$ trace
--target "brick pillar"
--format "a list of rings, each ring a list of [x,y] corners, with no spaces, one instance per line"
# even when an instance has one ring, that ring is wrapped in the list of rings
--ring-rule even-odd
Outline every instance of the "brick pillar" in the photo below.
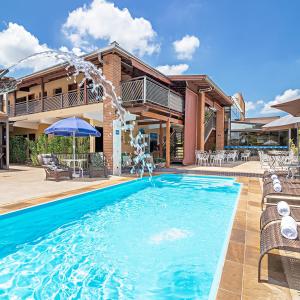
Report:
[[[204,150],[205,139],[205,124],[204,126],[205,118],[205,94],[206,93],[202,92],[198,95],[198,99],[197,110],[198,110],[197,115],[197,150]]]
[[[221,109],[217,111],[216,116],[216,150],[220,150],[224,149],[224,107],[221,108]]]
[[[112,107],[111,98],[107,98],[103,100],[103,151],[107,161],[107,165],[109,173],[113,173],[113,121],[116,117],[115,108]],[[121,81],[121,59],[118,55],[114,54],[108,54],[103,57],[103,73],[108,80],[112,82],[117,92]]]

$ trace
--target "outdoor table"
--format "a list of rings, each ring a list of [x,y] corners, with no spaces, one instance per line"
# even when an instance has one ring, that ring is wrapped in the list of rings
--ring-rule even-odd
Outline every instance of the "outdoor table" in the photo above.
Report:
[[[82,166],[84,162],[87,162],[87,159],[62,159],[62,161],[66,163],[68,167],[72,168],[72,164],[73,162],[73,166],[78,167],[81,172],[81,177],[83,177],[83,170]],[[80,177],[80,172],[79,175]]]

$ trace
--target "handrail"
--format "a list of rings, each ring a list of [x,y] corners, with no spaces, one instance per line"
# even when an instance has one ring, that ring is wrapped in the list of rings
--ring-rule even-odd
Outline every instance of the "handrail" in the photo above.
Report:
[[[206,142],[212,130],[214,130],[216,125],[216,120],[214,112],[212,113],[211,113],[205,123],[205,138],[204,136],[205,142]]]
[[[140,102],[144,103],[149,102],[159,105],[178,112],[183,112],[183,97],[178,93],[165,86],[154,80],[146,76],[144,76],[121,82],[121,96],[123,103],[127,103]]]
[[[98,92],[98,93],[91,88],[86,89],[86,97],[84,89],[80,89],[79,91],[74,91],[66,93],[63,93],[47,97],[42,97],[17,103],[8,106],[9,112],[10,117],[49,111],[83,105],[97,103],[102,101],[103,91]]]

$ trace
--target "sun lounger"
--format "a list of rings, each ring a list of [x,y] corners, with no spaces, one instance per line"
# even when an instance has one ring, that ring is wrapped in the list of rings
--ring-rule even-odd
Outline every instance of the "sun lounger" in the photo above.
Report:
[[[263,192],[261,204],[261,208],[263,209],[264,204],[269,202],[267,198],[281,196],[279,197],[285,196],[289,198],[290,199],[284,200],[290,203],[297,200],[291,198],[298,198],[300,199],[300,183],[296,183],[292,181],[283,181],[281,185],[282,187],[282,191],[280,192],[275,192],[272,183],[267,184],[269,183],[263,185]],[[300,204],[300,200],[297,202]]]
[[[278,212],[277,210],[277,206],[273,205],[275,206],[270,206],[268,207],[262,212],[260,220],[260,226],[261,232],[265,227],[265,226],[273,222],[280,221],[281,221],[282,217]],[[296,222],[300,222],[300,207],[290,207],[291,211],[291,217],[295,219]]]
[[[258,282],[262,281],[261,278],[261,265],[263,257],[270,251],[275,249],[288,251],[292,252],[296,252],[300,253],[300,239],[299,241],[300,233],[300,229],[299,225],[297,226],[298,232],[298,238],[295,240],[288,239],[282,236],[281,231],[281,227],[280,221],[269,225],[261,231],[260,244],[260,255],[258,265]]]

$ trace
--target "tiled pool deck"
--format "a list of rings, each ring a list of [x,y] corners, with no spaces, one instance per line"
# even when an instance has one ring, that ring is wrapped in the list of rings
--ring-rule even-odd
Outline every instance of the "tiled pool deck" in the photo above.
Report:
[[[277,252],[265,257],[263,264],[263,275],[268,281],[263,283],[258,283],[257,278],[257,266],[259,254],[259,223],[261,211],[260,208],[261,192],[260,179],[253,177],[237,177],[237,181],[243,184],[237,211],[234,222],[218,292],[217,299],[233,300],[238,299],[265,299],[300,299],[300,280],[298,289],[290,289],[288,283],[293,281],[287,277],[295,275],[300,277],[300,266],[295,274],[286,276],[284,270],[289,267],[281,259]],[[10,204],[0,204],[0,214],[2,214],[35,205],[52,201],[72,195],[97,189],[131,180],[132,177],[118,177],[96,184],[46,196],[27,199]]]

